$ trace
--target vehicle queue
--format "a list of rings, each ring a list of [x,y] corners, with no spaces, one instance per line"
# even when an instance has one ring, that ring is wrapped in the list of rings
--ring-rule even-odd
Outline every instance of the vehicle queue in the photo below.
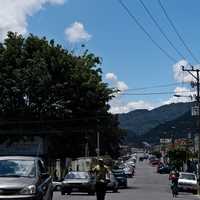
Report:
[[[53,192],[59,192],[63,195],[71,195],[71,193],[86,193],[89,195],[94,195],[96,191],[95,184],[96,184],[95,175],[90,171],[76,171],[70,169],[66,175],[60,180],[53,179],[53,182],[44,165],[44,162],[38,157],[14,156],[0,157],[0,181],[1,185],[0,195],[0,199],[20,199],[33,199],[42,200],[45,198],[52,200],[53,196]],[[135,174],[136,164],[137,160],[141,161],[148,160],[149,164],[156,169],[157,173],[164,174],[169,174],[169,181],[172,181],[175,173],[175,181],[177,178],[177,196],[179,192],[190,192],[194,194],[197,194],[198,181],[195,173],[183,172],[175,172],[173,167],[160,161],[161,160],[154,156],[148,155],[142,156],[137,159],[137,154],[132,154],[125,158],[120,158],[116,161],[113,164],[109,169],[109,176],[106,177],[106,191],[118,192],[119,189],[128,188],[128,178],[132,178]]]
[[[72,170],[67,173],[60,182],[54,182],[54,187],[56,191],[59,186],[62,195],[69,195],[72,193],[83,192],[88,194],[89,195],[94,195],[95,193],[95,178],[94,174],[89,171],[85,172],[81,171],[74,171]],[[135,153],[134,155],[128,156],[130,157],[126,160],[120,159],[114,162],[113,166],[110,166],[109,170],[109,174],[106,178],[106,189],[107,191],[118,192],[119,189],[127,188],[128,186],[128,178],[133,178],[134,176],[137,158]]]

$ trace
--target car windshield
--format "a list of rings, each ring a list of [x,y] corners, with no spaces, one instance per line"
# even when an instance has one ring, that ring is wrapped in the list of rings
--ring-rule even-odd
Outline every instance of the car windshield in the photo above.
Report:
[[[180,178],[183,179],[192,180],[196,180],[195,175],[191,174],[181,174]]]
[[[88,173],[84,172],[69,172],[65,177],[65,179],[88,179],[89,177]]]
[[[31,160],[22,160],[10,159],[8,160],[0,160],[0,177],[34,177],[36,175],[36,171],[35,162]]]

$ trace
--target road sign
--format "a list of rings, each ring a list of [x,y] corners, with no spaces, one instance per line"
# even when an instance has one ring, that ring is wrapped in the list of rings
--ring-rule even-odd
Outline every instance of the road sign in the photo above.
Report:
[[[170,144],[171,142],[171,138],[160,138],[160,144]]]
[[[195,106],[193,106],[192,109],[192,116],[199,116],[199,106],[197,105]]]

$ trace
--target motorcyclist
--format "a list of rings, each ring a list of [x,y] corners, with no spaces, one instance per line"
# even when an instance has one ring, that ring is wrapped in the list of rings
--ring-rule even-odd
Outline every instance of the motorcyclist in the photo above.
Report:
[[[170,173],[171,187],[173,195],[174,196],[176,197],[178,194],[178,182],[179,174],[177,170],[175,170]]]
[[[98,164],[91,170],[95,173],[96,179],[96,194],[97,200],[104,200],[105,198],[106,190],[106,186],[107,182],[106,179],[107,174],[109,177],[109,170],[107,166],[105,164],[104,166],[104,162],[102,158],[98,159]]]

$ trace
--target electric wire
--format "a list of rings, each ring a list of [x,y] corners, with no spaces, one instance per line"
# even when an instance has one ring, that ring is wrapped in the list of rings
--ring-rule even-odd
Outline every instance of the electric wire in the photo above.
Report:
[[[138,26],[147,36],[158,49],[166,56],[172,61],[175,62],[177,62],[177,59],[176,59],[172,56],[163,48],[159,45],[160,44],[156,42],[150,34],[139,21],[131,11],[122,1],[123,0],[117,0],[121,6],[127,13],[131,18]]]
[[[136,95],[140,96],[153,95],[162,95],[167,94],[165,95],[170,94],[175,94],[173,95],[177,94],[174,92],[172,92],[168,91],[170,92],[156,92],[142,93],[118,93],[121,95],[127,95],[136,96],[134,95],[138,96]],[[190,91],[181,91],[177,93],[186,94],[191,92]]]
[[[171,83],[169,84],[156,85],[152,86],[145,87],[131,88],[124,91],[126,91],[141,90],[151,89],[158,88],[164,88],[178,85],[181,83]]]
[[[176,27],[172,20],[169,16],[166,9],[163,5],[161,1],[162,0],[158,0],[158,3],[163,12],[171,26],[178,37],[179,39],[182,43],[185,48],[189,53],[195,62],[200,63],[199,61],[193,53],[192,51],[186,43]]]
[[[164,31],[157,21],[153,15],[147,7],[143,1],[144,0],[139,0],[139,1],[145,10],[146,12],[154,23],[160,32],[163,36],[168,42],[170,45],[182,59],[185,59],[185,57],[176,47],[169,38]]]

